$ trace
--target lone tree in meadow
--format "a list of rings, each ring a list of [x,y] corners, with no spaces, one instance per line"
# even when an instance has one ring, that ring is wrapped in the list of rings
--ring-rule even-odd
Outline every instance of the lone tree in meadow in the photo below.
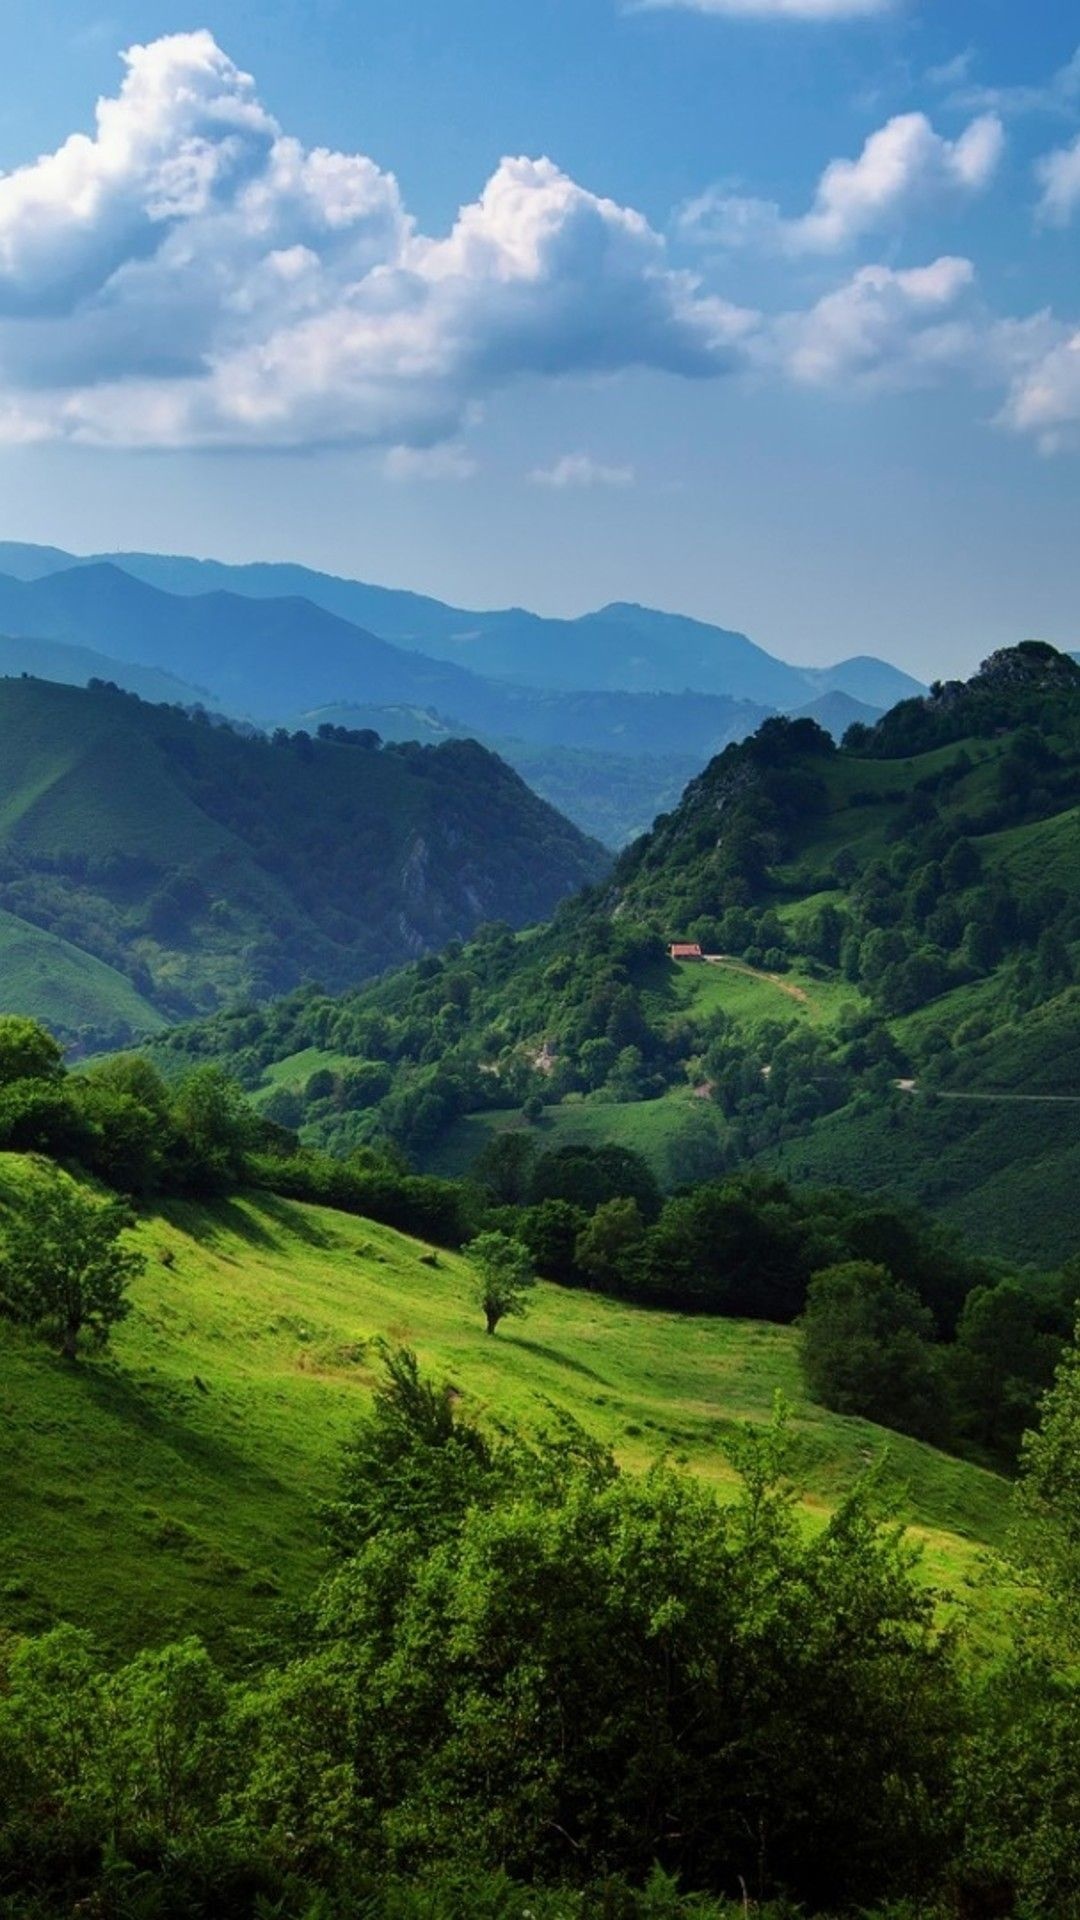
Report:
[[[4,1229],[0,1251],[0,1313],[45,1332],[68,1360],[76,1360],[80,1338],[92,1346],[104,1346],[112,1329],[130,1310],[126,1287],[145,1268],[144,1256],[121,1245],[121,1236],[132,1218],[122,1201],[99,1199],[62,1174],[34,1180],[21,1206]]]
[[[494,1335],[498,1323],[505,1317],[524,1317],[527,1310],[524,1295],[536,1284],[530,1252],[523,1243],[500,1231],[489,1231],[478,1236],[467,1245],[464,1252],[479,1275],[478,1299],[485,1316],[487,1334]]]

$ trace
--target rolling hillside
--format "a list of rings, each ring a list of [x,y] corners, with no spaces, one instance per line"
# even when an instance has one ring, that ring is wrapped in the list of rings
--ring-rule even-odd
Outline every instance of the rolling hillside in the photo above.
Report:
[[[5,982],[5,1008],[43,1016],[65,1033],[102,1042],[152,1030],[161,1016],[282,989],[311,976],[344,986],[403,956],[464,936],[481,920],[501,918],[520,925],[539,919],[567,892],[604,870],[603,852],[535,796],[509,768],[471,741],[378,751],[368,742],[251,739],[105,687],[81,689],[24,679],[0,681],[0,727],[5,746],[0,775],[0,902],[3,942],[13,960]],[[90,957],[81,980],[75,951]]]
[[[568,1413],[636,1468],[667,1452],[724,1488],[734,1480],[723,1445],[735,1422],[768,1420],[779,1389],[794,1409],[794,1469],[810,1523],[830,1506],[886,1442],[879,1429],[808,1404],[800,1384],[795,1332],[773,1326],[645,1312],[597,1296],[541,1285],[526,1321],[486,1338],[465,1262],[355,1217],[258,1195],[204,1207],[177,1203],[143,1221],[136,1234],[150,1261],[107,1357],[70,1366],[0,1319],[0,1627],[36,1630],[62,1618],[89,1624],[108,1648],[152,1644],[196,1627],[232,1655],[283,1604],[303,1601],[320,1566],[316,1505],[331,1489],[336,1456],[378,1373],[377,1340],[411,1344],[436,1377],[453,1381],[471,1414],[535,1432]],[[1008,1488],[997,1476],[891,1434],[886,1479],[927,1550],[927,1573],[964,1593],[975,1576],[980,1548],[1000,1542],[1008,1520]],[[1,1156],[0,1217],[18,1202],[26,1162]]]
[[[1080,909],[1076,857],[1080,824],[1080,671],[1068,657],[1034,644],[996,654],[966,686],[955,683],[851,734],[842,752],[810,721],[774,722],[715,760],[670,814],[622,856],[609,881],[565,905],[551,925],[525,942],[476,945],[431,973],[400,973],[340,1003],[300,996],[243,1027],[227,1020],[171,1038],[170,1051],[223,1057],[289,1121],[330,1146],[388,1133],[423,1163],[460,1166],[490,1128],[531,1125],[557,1139],[607,1139],[640,1147],[671,1184],[705,1166],[777,1165],[794,1176],[887,1191],[934,1207],[984,1248],[1018,1262],[1055,1265],[1074,1252],[1074,1196],[1080,1175],[1080,1097],[1075,1038],[1080,975]],[[376,1107],[351,1114],[334,1093],[335,1074],[356,1057],[380,1061],[390,1087]],[[451,998],[461,1010],[436,1063],[423,1060],[410,1034]],[[672,963],[665,950],[669,941],[699,942],[713,962]],[[309,1065],[312,1047],[326,1050],[322,1077]]]

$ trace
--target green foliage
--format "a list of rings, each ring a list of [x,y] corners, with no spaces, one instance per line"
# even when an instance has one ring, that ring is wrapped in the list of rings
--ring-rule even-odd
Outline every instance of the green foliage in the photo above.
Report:
[[[1028,1524],[1025,1539],[1027,1551],[1045,1585],[1059,1603],[1059,1617],[1072,1639],[1080,1635],[1080,1337],[1076,1337],[1066,1350],[1053,1385],[1044,1402],[1039,1427],[1026,1436],[1022,1458],[1021,1505]]]
[[[575,1265],[590,1279],[601,1286],[615,1291],[625,1285],[632,1271],[633,1259],[644,1238],[645,1230],[638,1204],[633,1198],[616,1198],[600,1205],[578,1235],[575,1244]]]
[[[97,1045],[129,1043],[170,1018],[189,1017],[250,994],[265,997],[315,975],[341,989],[418,949],[439,946],[496,914],[523,925],[550,912],[566,893],[600,875],[608,861],[600,848],[538,798],[504,763],[471,740],[363,751],[339,741],[296,737],[280,746],[220,724],[197,724],[178,707],[148,705],[103,683],[84,689],[25,678],[0,680],[0,720],[8,745],[0,787],[0,952],[10,947],[9,1007],[54,1021],[66,1038]]]
[[[810,1280],[802,1322],[803,1362],[810,1392],[837,1412],[859,1415],[927,1437],[941,1437],[945,1420],[942,1389],[930,1345],[934,1331],[933,1318],[911,1290],[882,1267],[851,1260],[819,1272]]]
[[[1067,1269],[1057,1285],[1009,1279],[974,1289],[965,1302],[957,1327],[955,1343],[948,1355],[948,1377],[956,1420],[964,1432],[993,1455],[1011,1461],[1017,1458],[1024,1432],[1034,1427],[1042,1397],[1052,1384],[1069,1332],[1080,1284],[1080,1274],[1074,1266],[1071,1277]]]
[[[97,1199],[64,1175],[49,1169],[27,1187],[20,1210],[6,1225],[0,1250],[0,1313],[43,1332],[70,1361],[76,1359],[80,1341],[99,1348],[107,1342],[112,1328],[130,1312],[129,1285],[144,1269],[144,1255],[121,1243],[121,1236],[132,1223],[128,1209],[118,1201]]]
[[[411,1535],[418,1549],[429,1549],[460,1525],[468,1508],[493,1496],[501,1457],[478,1428],[458,1416],[452,1389],[436,1386],[421,1374],[416,1355],[409,1349],[385,1349],[383,1355],[385,1376],[375,1389],[370,1412],[350,1437],[344,1451],[337,1498],[324,1509],[328,1535],[334,1553],[344,1561],[389,1531]]]
[[[507,1317],[523,1318],[527,1310],[525,1295],[534,1284],[535,1277],[528,1246],[499,1230],[489,1230],[482,1233],[468,1243],[463,1251],[478,1273],[478,1302],[484,1314],[487,1334],[493,1335],[500,1321]]]
[[[63,1051],[56,1039],[35,1021],[19,1015],[5,1014],[0,1017],[0,1086],[6,1087],[15,1081],[34,1080],[47,1082],[59,1080],[62,1070]]]
[[[540,1883],[585,1913],[598,1870],[610,1888],[596,1912],[653,1919],[710,1910],[679,1899],[679,1882],[715,1895],[780,1893],[815,1906],[862,1901],[938,1874],[958,1676],[899,1536],[878,1524],[866,1489],[852,1495],[816,1539],[803,1537],[779,1469],[779,1435],[740,1442],[744,1492],[731,1509],[670,1469],[635,1481],[577,1433],[495,1455],[422,1380],[409,1356],[397,1355],[371,1417],[346,1460],[342,1502],[334,1509],[336,1559],[301,1645],[230,1686],[192,1640],[106,1671],[82,1636],[66,1628],[9,1654],[0,1699],[6,1818],[0,1829],[0,1859],[26,1890],[60,1868],[72,1903],[117,1849],[182,1887],[200,1860],[220,1880],[230,1859],[249,1861],[250,1890],[296,1870],[343,1912],[361,1877],[421,1869],[462,1888],[485,1873]],[[51,1824],[19,1858],[14,1849],[42,1804]],[[493,1912],[517,1913],[509,1879]]]

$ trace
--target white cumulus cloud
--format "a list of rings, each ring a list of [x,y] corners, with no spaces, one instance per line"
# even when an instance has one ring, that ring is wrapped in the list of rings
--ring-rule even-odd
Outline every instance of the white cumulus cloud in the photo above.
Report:
[[[972,350],[974,321],[963,314],[962,302],[976,280],[971,261],[945,255],[926,266],[897,271],[883,265],[867,265],[808,309],[778,317],[762,337],[757,350],[763,364],[777,366],[796,384],[810,387],[875,390],[931,384],[954,367]]]
[[[636,477],[634,468],[629,465],[605,464],[582,452],[564,454],[548,468],[536,468],[529,475],[531,482],[556,490],[603,487],[612,488],[626,488],[634,484]]]
[[[1069,145],[1055,150],[1042,158],[1036,165],[1036,174],[1042,189],[1038,210],[1040,219],[1048,224],[1062,226],[1067,225],[1080,204],[1080,134]]]
[[[258,100],[253,83],[203,30],[128,49],[120,92],[98,104],[94,134],[75,133],[56,151],[0,177],[0,436],[23,440],[57,437],[124,447],[293,446],[349,440],[424,451],[453,439],[487,393],[518,376],[610,372],[640,365],[698,378],[727,370],[746,320],[667,262],[664,243],[639,213],[585,190],[547,159],[506,158],[446,236],[422,235],[404,205],[396,179],[363,154],[309,149],[283,131]]]
[[[834,158],[821,174],[810,210],[798,217],[785,218],[776,202],[711,190],[682,207],[678,227],[688,237],[723,247],[756,245],[791,253],[825,255],[842,251],[865,234],[883,226],[912,205],[926,202],[941,194],[974,194],[988,186],[1001,158],[1005,137],[1000,119],[990,114],[974,119],[955,141],[939,135],[923,112],[895,116],[868,138],[856,159]]]
[[[1042,452],[1048,454],[1080,450],[1080,331],[1056,324],[1044,314],[1015,345],[1008,394],[1000,416],[1001,423],[1019,434],[1033,437]]]

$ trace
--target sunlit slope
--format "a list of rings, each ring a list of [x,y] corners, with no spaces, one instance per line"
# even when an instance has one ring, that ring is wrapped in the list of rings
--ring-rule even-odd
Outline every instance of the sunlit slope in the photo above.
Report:
[[[165,1024],[162,1017],[124,974],[57,935],[9,913],[0,910],[0,974],[5,1002],[56,1028],[88,1027],[107,1032],[111,1026],[121,1032],[154,1033]]]
[[[321,1567],[316,1507],[331,1485],[338,1448],[378,1377],[377,1340],[413,1344],[426,1367],[458,1389],[470,1414],[534,1431],[567,1412],[638,1468],[666,1452],[723,1485],[731,1482],[723,1441],[735,1421],[768,1419],[780,1389],[794,1410],[795,1465],[810,1508],[826,1507],[886,1444],[901,1511],[928,1536],[931,1569],[959,1586],[970,1578],[979,1543],[1001,1539],[1008,1489],[998,1477],[914,1442],[807,1405],[800,1388],[795,1332],[771,1326],[646,1312],[592,1295],[539,1285],[527,1319],[486,1337],[464,1261],[362,1220],[261,1195],[205,1208],[177,1206],[138,1229],[150,1262],[108,1358],[69,1366],[0,1321],[0,1624],[27,1628],[65,1617],[90,1624],[106,1644],[129,1645],[196,1627],[220,1645],[267,1621],[277,1601],[301,1602]],[[0,1201],[16,1206],[26,1163],[1,1157]]]

